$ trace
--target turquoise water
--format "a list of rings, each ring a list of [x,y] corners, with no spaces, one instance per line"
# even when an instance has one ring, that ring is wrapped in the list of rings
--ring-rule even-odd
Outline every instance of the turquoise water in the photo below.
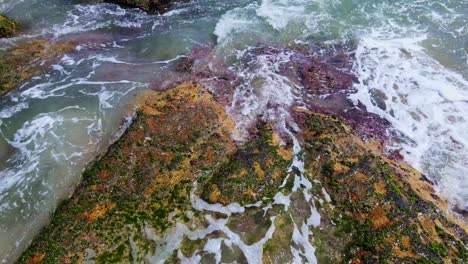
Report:
[[[196,46],[214,46],[216,59],[234,66],[239,54],[258,44],[281,46],[311,43],[325,49],[344,47],[352,52],[355,59],[353,70],[358,77],[351,100],[365,104],[369,111],[380,115],[392,122],[392,133],[400,136],[388,144],[387,148],[400,150],[406,161],[435,180],[439,189],[458,211],[468,210],[468,130],[468,0],[418,1],[295,0],[229,1],[195,0],[178,4],[170,13],[150,15],[135,9],[124,9],[112,4],[76,5],[71,1],[47,0],[0,0],[0,11],[20,21],[26,27],[23,35],[11,40],[0,40],[0,49],[5,49],[24,39],[41,36],[57,40],[74,39],[80,43],[76,50],[60,59],[50,71],[25,83],[18,89],[0,99],[0,255],[5,263],[11,262],[46,221],[58,201],[70,194],[87,162],[103,151],[125,128],[132,115],[132,99],[136,93],[164,80],[170,72],[170,66]],[[285,99],[289,90],[288,81],[267,82],[261,93],[250,94],[241,90],[235,94],[244,98],[241,105],[243,116],[235,119],[240,128],[247,126],[250,119],[267,111],[267,103]],[[274,65],[262,65],[259,59],[259,70],[236,70],[247,79],[262,75],[267,79],[274,75]],[[374,97],[376,90],[382,92],[379,99]],[[249,90],[250,82],[246,82],[244,89]]]

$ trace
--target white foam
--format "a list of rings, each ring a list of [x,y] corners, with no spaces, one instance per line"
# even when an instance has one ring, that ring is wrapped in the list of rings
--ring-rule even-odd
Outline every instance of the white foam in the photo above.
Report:
[[[300,263],[304,263],[304,257],[307,263],[316,264],[317,260],[315,256],[315,249],[310,242],[309,236],[311,235],[309,228],[305,223],[302,224],[300,230],[295,223],[293,223],[294,227],[292,241],[298,245],[299,247],[291,246],[291,251],[294,257],[293,262],[298,264]]]
[[[329,203],[331,202],[331,198],[327,191],[322,187],[322,193],[324,196],[326,201]]]
[[[99,61],[105,62],[109,62],[117,64],[136,65],[144,65],[161,64],[166,65],[164,64],[169,64],[180,59],[180,58],[184,58],[188,56],[184,55],[177,55],[176,57],[166,60],[158,61],[143,63],[136,63],[128,62],[120,60],[113,56],[106,56],[98,54],[98,55],[93,56],[91,57]]]
[[[216,263],[221,263],[221,245],[224,239],[220,238],[214,238],[216,239],[211,239],[206,243],[204,247],[204,251],[208,253],[214,254],[215,256]]]
[[[181,251],[179,249],[177,256],[179,259],[181,264],[196,264],[201,263],[202,256],[195,254],[189,258],[185,257]]]
[[[257,17],[251,15],[255,10],[258,4],[254,3],[246,7],[240,8],[236,8],[229,11],[221,17],[216,26],[214,33],[218,38],[218,44],[222,45],[228,43],[232,38],[237,33],[253,30],[255,31],[259,22]]]
[[[29,106],[30,105],[26,102],[21,102],[14,105],[5,108],[0,111],[0,120],[3,119],[9,118],[20,112],[25,109],[27,109]]]
[[[10,10],[12,9],[17,5],[23,2],[25,0],[0,0],[0,12],[2,13],[6,13]]]
[[[393,148],[402,148],[401,152],[409,163],[438,182],[442,192],[453,204],[468,209],[468,178],[462,175],[468,175],[468,139],[467,135],[468,127],[468,82],[461,75],[446,68],[426,54],[425,49],[419,44],[428,37],[424,35],[411,38],[386,38],[379,34],[374,34],[361,38],[356,53],[356,64],[354,69],[359,79],[359,83],[355,85],[357,92],[350,96],[355,102],[359,101],[365,104],[370,112],[376,113],[390,121],[395,129],[404,136],[402,142],[396,142]],[[380,100],[385,102],[386,108],[380,109],[372,95],[376,89],[386,94]]]
[[[221,259],[221,255],[219,250],[222,242],[228,245],[235,245],[239,247],[244,254],[249,264],[261,263],[262,258],[263,246],[272,236],[275,230],[274,217],[270,218],[271,224],[265,236],[257,242],[251,245],[245,244],[240,237],[226,226],[229,218],[225,219],[214,219],[211,215],[206,215],[206,219],[209,225],[206,229],[197,229],[192,231],[181,223],[176,223],[175,227],[166,232],[163,237],[157,236],[151,227],[145,227],[145,234],[147,238],[152,240],[157,244],[155,254],[147,257],[147,261],[157,264],[165,262],[172,254],[172,253],[180,248],[183,238],[186,237],[191,240],[203,239],[209,234],[215,231],[222,231],[228,238],[217,238],[209,239],[203,248],[206,252],[215,254],[216,263],[220,263]],[[189,257],[184,256],[179,250],[178,257],[184,263],[191,263],[201,259],[197,252]]]
[[[147,257],[147,259],[150,263],[159,264],[163,264],[172,254],[172,252],[178,249],[183,239],[186,234],[190,233],[190,231],[184,224],[176,223],[175,227],[166,232],[164,237],[160,237],[156,235],[154,230],[150,227],[145,227],[145,234],[147,238],[153,240],[156,244],[156,250],[155,255]]]
[[[189,11],[189,9],[187,8],[178,8],[180,9],[176,9],[170,10],[170,11],[163,14],[162,16],[167,17],[173,16],[176,15],[182,14]]]
[[[290,195],[285,195],[281,192],[279,192],[274,196],[273,201],[274,199],[274,204],[277,204],[284,205],[285,209],[285,211],[288,211],[289,207],[291,203]]]
[[[292,54],[285,52],[281,52],[277,55],[262,55],[256,56],[248,63],[245,69],[243,64],[237,71],[240,77],[244,80],[243,84],[237,87],[233,97],[232,105],[227,109],[235,121],[237,130],[242,134],[237,140],[245,140],[248,136],[248,131],[261,114],[266,121],[271,121],[284,127],[290,123],[289,113],[289,109],[297,99],[293,91],[299,87],[286,77],[279,74],[279,69],[282,64],[288,62]]]
[[[311,210],[311,214],[309,218],[307,220],[307,226],[312,226],[316,228],[320,225],[321,221],[321,217],[314,203],[310,208]]]
[[[62,24],[58,24],[49,29],[45,29],[43,33],[50,33],[56,36],[62,36],[67,34],[91,31],[112,26],[116,26],[126,28],[141,28],[148,23],[153,28],[160,23],[158,16],[151,16],[137,9],[129,9],[123,8],[117,5],[105,3],[90,5],[75,5],[73,9],[68,12],[68,17]]]
[[[310,1],[304,0],[262,0],[260,7],[256,11],[257,15],[266,19],[269,24],[274,28],[278,30],[283,29],[290,23],[293,21],[304,21],[306,13],[306,4]]]

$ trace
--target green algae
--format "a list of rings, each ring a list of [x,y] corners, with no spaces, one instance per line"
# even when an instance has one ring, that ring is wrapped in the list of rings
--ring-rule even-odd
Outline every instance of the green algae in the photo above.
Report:
[[[173,225],[168,216],[174,211],[174,218],[184,219],[184,212],[190,208],[190,194],[193,183],[192,178],[197,167],[186,167],[189,159],[196,159],[198,152],[208,152],[204,148],[223,143],[223,139],[215,136],[215,130],[219,128],[219,114],[211,110],[207,110],[207,105],[193,103],[173,97],[168,97],[166,104],[180,104],[179,111],[169,111],[164,114],[150,114],[140,111],[132,124],[117,142],[113,144],[103,156],[89,165],[83,174],[82,180],[71,199],[64,201],[57,209],[50,224],[43,230],[17,263],[27,263],[39,254],[43,263],[60,263],[75,260],[80,263],[86,257],[85,250],[91,248],[96,253],[95,262],[100,263],[117,263],[128,262],[133,258],[129,241],[130,236],[136,237],[146,225],[153,227],[158,233],[162,233]],[[138,251],[137,259],[155,250],[148,239],[138,238]],[[184,124],[185,133],[173,133]],[[207,167],[208,161],[199,163],[199,167]],[[154,126],[163,120],[167,126]],[[220,154],[225,149],[220,147],[214,155]],[[198,111],[191,108],[193,104],[197,106]],[[198,133],[189,133],[193,129]],[[200,142],[209,142],[209,144],[200,144]]]
[[[446,228],[458,230],[466,242],[466,233],[440,215],[438,207],[420,198],[409,185],[402,182],[399,170],[381,158],[364,149],[358,143],[354,143],[349,134],[337,119],[313,115],[304,121],[307,161],[308,172],[318,180],[331,197],[331,204],[325,203],[320,209],[322,223],[314,232],[318,259],[331,263],[342,263],[346,262],[359,263],[426,263],[439,263],[446,259],[463,259],[462,247],[465,242],[449,239],[446,229],[438,228],[443,235],[435,235],[425,231],[430,229],[424,221],[418,219],[423,215],[432,219],[438,219]],[[332,250],[329,241],[339,241]],[[319,174],[312,173],[317,169],[321,170]],[[450,245],[450,254],[445,245]],[[442,238],[444,243],[435,242]],[[331,139],[325,142],[324,137]],[[335,137],[327,136],[331,134]]]
[[[54,43],[45,39],[34,39],[32,40],[18,43],[18,46],[3,53],[0,59],[0,96],[8,92],[26,80],[40,73],[46,72],[55,60],[64,54],[72,51],[75,46],[71,43]]]
[[[272,198],[278,191],[282,181],[286,176],[290,161],[283,158],[278,154],[279,147],[273,143],[272,136],[273,132],[270,126],[265,124],[259,124],[256,129],[256,134],[243,146],[235,153],[230,156],[228,161],[220,165],[211,173],[200,179],[201,198],[214,203],[219,202],[223,204],[228,204],[232,202],[238,202],[242,204],[256,203],[258,198]]]
[[[19,28],[19,26],[17,22],[11,18],[8,17],[4,15],[0,14],[0,38],[9,38],[14,36],[17,32]]]
[[[83,175],[83,179],[72,198],[62,203],[47,226],[20,259],[19,263],[26,263],[39,256],[43,263],[79,263],[86,259],[86,249],[93,249],[96,263],[127,263],[133,260],[142,261],[146,255],[154,253],[154,244],[142,235],[143,228],[150,225],[159,236],[175,225],[171,218],[185,224],[206,227],[204,216],[196,212],[189,218],[185,213],[191,210],[190,197],[194,181],[199,182],[194,194],[209,202],[251,204],[259,201],[269,203],[277,192],[289,193],[292,205],[287,211],[283,205],[273,205],[266,211],[261,207],[246,207],[244,214],[230,216],[226,225],[248,245],[258,242],[273,224],[275,228],[274,236],[263,245],[263,262],[268,263],[283,263],[292,260],[290,249],[294,244],[291,239],[295,225],[301,225],[311,213],[310,205],[302,193],[291,193],[294,177],[290,177],[282,187],[286,175],[301,175],[297,168],[289,168],[292,162],[280,154],[280,147],[275,143],[273,130],[268,124],[260,123],[252,130],[250,141],[236,147],[230,140],[227,125],[220,125],[220,117],[225,118],[223,109],[209,104],[211,98],[195,87],[188,87],[184,93],[168,92],[151,101],[149,110],[143,109],[123,136],[101,158],[90,165]],[[460,228],[446,219],[435,205],[423,199],[408,184],[404,184],[400,168],[370,151],[335,118],[304,113],[302,128],[304,132],[305,151],[299,154],[306,166],[306,177],[314,183],[311,192],[322,219],[319,226],[311,228],[317,259],[322,263],[438,263],[450,258],[453,264],[466,259],[466,236]],[[185,237],[180,248],[183,255],[190,256],[196,252],[202,252],[208,238],[226,236],[221,232],[215,232],[202,239],[191,240]],[[229,249],[223,244],[223,261],[243,260],[243,255],[237,247]],[[176,250],[166,262],[173,263],[178,261]],[[213,256],[206,254],[201,261],[213,262]],[[130,240],[138,245],[138,253],[133,252]],[[223,214],[210,213],[217,218],[226,218]],[[322,191],[322,187],[330,195],[329,199]]]

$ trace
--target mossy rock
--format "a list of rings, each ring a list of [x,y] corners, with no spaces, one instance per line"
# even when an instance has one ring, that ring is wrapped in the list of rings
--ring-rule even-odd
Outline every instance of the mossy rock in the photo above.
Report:
[[[149,223],[160,235],[174,224],[168,217],[185,221],[185,213],[190,207],[190,192],[194,181],[203,168],[210,168],[216,165],[217,157],[227,157],[234,147],[229,135],[232,122],[221,107],[213,101],[211,95],[197,86],[185,84],[164,93],[151,93],[147,96],[142,96],[144,103],[133,123],[122,137],[109,150],[104,156],[90,165],[83,175],[83,181],[77,188],[72,198],[63,202],[55,212],[50,225],[46,227],[19,260],[18,263],[83,263],[86,259],[88,248],[95,252],[95,263],[119,263],[142,262],[145,255],[154,250],[153,244],[142,236],[141,229]],[[139,255],[135,257],[131,254],[130,236],[139,247]]]
[[[14,20],[6,16],[0,14],[0,38],[7,38],[12,37],[17,33],[18,27],[18,23]]]
[[[323,187],[328,194],[330,203],[322,205],[320,212],[322,219],[320,226],[314,232],[317,258],[325,263],[467,263],[466,244],[468,238],[463,223],[447,215],[447,205],[437,194],[429,183],[415,170],[408,165],[390,160],[380,153],[374,142],[366,142],[357,137],[338,119],[312,113],[297,113],[304,133],[306,170],[321,184],[317,188]]]
[[[279,191],[279,187],[286,176],[291,161],[284,158],[279,154],[280,149],[279,145],[274,142],[272,137],[273,131],[269,125],[259,123],[253,134],[251,139],[235,153],[231,155],[225,163],[220,165],[211,173],[200,180],[200,195],[203,199],[212,203],[220,203],[226,205],[236,201],[241,204],[258,203],[259,199],[272,198]]]
[[[165,92],[148,92],[139,99],[142,106],[131,126],[103,157],[91,164],[83,175],[83,180],[71,198],[61,204],[54,214],[51,221],[20,259],[18,263],[119,263],[142,262],[148,257],[158,253],[159,242],[153,243],[154,237],[162,237],[179,224],[196,229],[210,226],[207,216],[226,221],[226,226],[249,246],[259,242],[274,224],[275,229],[270,240],[263,245],[263,263],[290,263],[293,257],[289,249],[296,246],[292,238],[295,233],[294,227],[311,220],[312,207],[305,191],[292,191],[293,176],[299,176],[298,169],[289,169],[291,162],[290,144],[279,144],[278,134],[271,125],[260,122],[249,131],[251,136],[247,142],[238,145],[231,137],[236,125],[223,108],[208,91],[192,83],[186,83]],[[322,220],[309,227],[313,235],[308,238],[316,249],[315,255],[320,263],[467,263],[466,245],[468,240],[465,226],[443,213],[447,207],[428,182],[421,180],[421,175],[408,165],[390,160],[380,153],[371,142],[366,142],[352,133],[351,129],[335,118],[297,109],[292,114],[302,132],[301,138],[304,148],[299,157],[304,161],[305,176],[313,183],[309,194]],[[192,197],[199,197],[209,203],[231,204],[235,202],[246,205],[243,213],[228,216],[221,212],[196,211],[192,204]],[[184,237],[180,245],[181,252],[188,256],[202,251],[209,238],[225,238],[226,233],[217,230],[201,238],[191,239]],[[222,262],[246,263],[242,254],[236,247],[223,250]],[[287,206],[279,203],[266,206],[279,192],[290,197]],[[178,250],[173,250],[164,263],[178,263]],[[146,229],[149,225],[154,235],[148,237]],[[203,263],[214,263],[207,255]]]
[[[73,43],[54,43],[46,39],[35,39],[18,43],[16,47],[5,52],[0,58],[0,96],[8,92],[16,87],[21,83],[34,76],[46,71],[56,60],[64,54],[72,51],[75,46]]]

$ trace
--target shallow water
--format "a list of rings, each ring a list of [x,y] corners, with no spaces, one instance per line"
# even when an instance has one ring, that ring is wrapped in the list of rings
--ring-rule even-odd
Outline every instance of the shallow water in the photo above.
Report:
[[[74,52],[66,55],[47,73],[32,79],[0,100],[0,254],[5,262],[10,262],[45,222],[59,199],[68,195],[78,180],[86,163],[104,150],[125,129],[132,112],[132,99],[135,94],[165,80],[174,64],[194,47],[214,46],[216,57],[245,80],[236,90],[229,110],[241,132],[259,115],[272,120],[280,127],[295,127],[287,121],[288,106],[301,104],[296,91],[302,88],[277,73],[277,66],[288,59],[288,54],[280,54],[275,60],[258,56],[245,68],[240,61],[246,51],[259,44],[281,46],[311,43],[326,50],[340,46],[354,52],[355,60],[353,70],[358,79],[350,98],[366,105],[368,110],[388,119],[392,123],[390,149],[398,149],[408,162],[437,182],[439,189],[459,211],[468,209],[468,129],[468,0],[425,1],[309,0],[246,0],[228,1],[196,0],[179,4],[170,13],[149,15],[134,9],[124,9],[112,4],[75,5],[70,1],[48,0],[0,0],[0,11],[22,22],[28,30],[15,40],[0,40],[0,49],[6,49],[22,38],[44,36],[58,40],[77,39],[81,43]],[[277,105],[274,112],[267,107]]]

